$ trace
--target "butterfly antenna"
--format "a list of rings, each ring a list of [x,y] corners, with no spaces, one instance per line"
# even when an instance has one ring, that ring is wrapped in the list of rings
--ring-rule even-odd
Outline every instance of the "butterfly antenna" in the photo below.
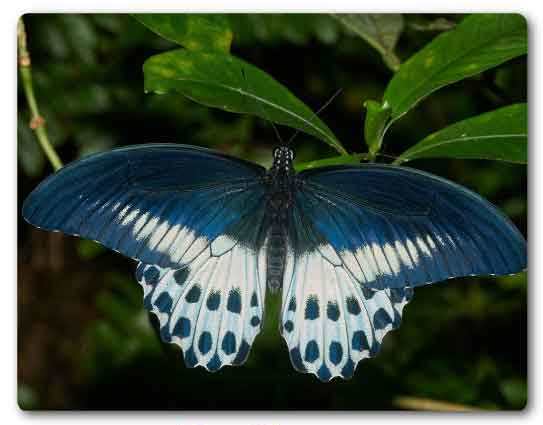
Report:
[[[325,103],[324,105],[319,108],[319,110],[314,114],[317,116],[332,103],[337,96],[341,93],[343,89],[339,88]],[[296,130],[293,134],[289,139],[286,146],[290,146],[290,145],[298,134],[300,133],[300,130]]]
[[[282,146],[284,143],[277,127],[269,118],[267,114],[263,108],[257,103],[256,104],[257,106],[264,118],[267,123],[270,124],[274,131],[276,136]],[[246,85],[247,92],[250,92],[250,88],[248,79],[247,79],[245,74],[245,70],[242,66],[241,71],[241,73]]]
[[[380,156],[386,158],[395,160],[400,158],[401,157],[397,156],[381,153],[376,153],[377,156]]]

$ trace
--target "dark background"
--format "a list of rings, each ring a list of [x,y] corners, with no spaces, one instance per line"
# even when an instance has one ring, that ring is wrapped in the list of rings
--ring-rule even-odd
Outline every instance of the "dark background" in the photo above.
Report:
[[[483,409],[518,409],[525,406],[527,397],[527,274],[498,278],[463,278],[418,289],[405,311],[402,327],[386,337],[379,357],[359,363],[354,379],[321,384],[315,377],[294,372],[289,360],[287,350],[277,331],[278,298],[269,296],[265,331],[256,338],[248,362],[240,368],[226,368],[213,375],[199,368],[185,369],[178,347],[162,344],[142,304],[141,291],[133,278],[134,262],[93,243],[34,229],[18,217],[18,405],[27,409],[216,409],[392,409],[404,407],[403,396],[451,402]],[[125,145],[154,142],[175,142],[213,147],[269,166],[276,139],[266,121],[206,108],[177,95],[144,95],[142,65],[147,57],[173,47],[127,15],[25,15],[36,95],[51,140],[65,164],[87,153]],[[232,53],[262,68],[316,110],[340,87],[344,91],[321,115],[349,151],[365,152],[363,140],[363,101],[380,98],[392,73],[364,40],[346,33],[335,20],[325,15],[231,16],[234,35]],[[477,76],[451,85],[432,95],[394,125],[385,138],[384,154],[396,155],[431,132],[459,120],[515,102],[526,101],[527,57],[521,57]],[[501,162],[434,159],[415,161],[409,165],[441,175],[475,190],[505,211],[526,236],[526,167]],[[28,126],[29,114],[22,90],[19,86],[18,139],[18,207],[35,185],[52,172]],[[461,15],[405,15],[406,25],[396,50],[403,61],[440,32],[420,29],[438,17],[453,25]],[[296,138],[297,161],[330,157],[335,153],[322,142],[302,134]],[[293,131],[279,128],[285,140]]]

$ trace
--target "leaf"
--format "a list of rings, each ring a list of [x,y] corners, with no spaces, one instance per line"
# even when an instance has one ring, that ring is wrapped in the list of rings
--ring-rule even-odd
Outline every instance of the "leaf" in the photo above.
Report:
[[[387,87],[384,96],[384,102],[392,107],[392,119],[396,120],[435,90],[470,76],[477,74],[527,52],[527,26],[524,18],[517,14],[475,14],[466,18],[452,30],[441,34],[420,51],[404,62]]]
[[[191,50],[207,50],[229,52],[233,36],[227,17],[219,14],[134,14],[133,17],[152,31],[164,38]]]
[[[527,105],[523,103],[505,107],[471,118],[461,121],[430,135],[403,153],[394,163],[400,163],[419,158],[441,157],[471,159],[486,159],[499,160],[517,163],[527,163]]]
[[[390,116],[390,109],[373,100],[369,100],[364,103],[364,105],[367,110],[365,121],[364,132],[365,140],[371,156],[375,158],[375,155],[381,148],[383,132],[386,124]]]
[[[361,160],[367,159],[368,155],[360,153],[361,154],[344,155],[311,161],[298,164],[295,164],[295,169],[299,172],[304,170],[309,169],[327,166],[336,165],[360,164]]]
[[[404,27],[404,20],[401,14],[335,14],[334,17],[344,24],[343,25],[361,37],[382,55],[383,59],[389,68],[394,71],[398,70],[400,65],[400,61],[395,54],[394,51],[397,41]]]
[[[262,70],[246,62],[231,55],[219,53],[208,53],[185,50],[176,50],[151,57],[144,64],[145,91],[160,94],[171,92],[180,93],[199,103],[231,112],[252,114],[271,121],[298,129],[323,140],[342,154],[347,153],[330,129],[302,102],[287,89]]]

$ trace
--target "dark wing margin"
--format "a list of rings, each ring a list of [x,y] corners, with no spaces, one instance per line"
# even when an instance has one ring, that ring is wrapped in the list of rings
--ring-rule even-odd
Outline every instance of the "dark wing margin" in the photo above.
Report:
[[[132,146],[90,156],[70,164],[46,179],[28,196],[23,205],[23,216],[29,223],[48,231],[59,231],[97,241],[109,248],[146,263],[166,267],[178,267],[198,254],[205,244],[217,239],[217,247],[221,242],[221,235],[229,235],[230,229],[238,229],[237,223],[250,211],[261,205],[264,192],[260,179],[265,170],[259,166],[212,150],[176,144],[147,144]]]
[[[387,165],[367,164],[357,167],[328,167],[302,172],[297,176],[301,184],[296,196],[296,203],[321,239],[321,243],[329,243],[338,254],[342,262],[357,281],[369,288],[375,289],[413,287],[452,278],[473,275],[507,275],[525,270],[527,263],[527,250],[524,238],[511,221],[493,205],[474,192],[442,178],[415,169]]]

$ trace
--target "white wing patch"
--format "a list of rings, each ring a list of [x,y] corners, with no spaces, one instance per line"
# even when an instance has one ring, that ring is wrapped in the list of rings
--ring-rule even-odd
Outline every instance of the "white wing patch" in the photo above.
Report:
[[[296,370],[315,374],[321,381],[328,381],[334,377],[351,378],[359,360],[377,355],[385,334],[400,325],[403,308],[412,297],[413,288],[374,290],[368,289],[361,285],[348,269],[338,264],[332,247],[320,246],[295,258],[292,254],[288,255],[284,282],[281,321],[281,332],[288,346],[292,363]]]
[[[143,288],[144,296],[144,306],[158,317],[160,322],[161,336],[164,341],[178,344],[183,351],[185,362],[188,367],[203,366],[209,371],[215,371],[226,365],[239,365],[246,361],[251,346],[256,336],[261,330],[264,311],[265,289],[265,270],[262,255],[257,256],[253,250],[236,243],[227,237],[222,237],[205,248],[191,260],[190,264],[178,269],[169,269],[142,263],[137,264],[136,278]]]

